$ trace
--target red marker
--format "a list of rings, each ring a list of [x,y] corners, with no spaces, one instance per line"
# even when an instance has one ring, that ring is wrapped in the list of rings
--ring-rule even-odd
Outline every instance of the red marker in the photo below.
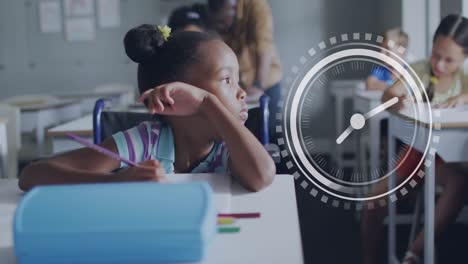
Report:
[[[223,214],[218,214],[218,217],[225,217],[242,218],[258,218],[260,217],[260,213],[258,212],[253,212],[251,213],[241,213]]]

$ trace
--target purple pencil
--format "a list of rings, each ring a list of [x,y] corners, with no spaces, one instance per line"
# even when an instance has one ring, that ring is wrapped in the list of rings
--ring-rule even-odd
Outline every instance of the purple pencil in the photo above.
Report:
[[[73,140],[96,151],[108,156],[114,159],[125,163],[128,165],[136,167],[138,164],[132,161],[125,158],[121,157],[117,154],[104,148],[90,142],[72,133],[66,133],[65,135],[72,140]]]

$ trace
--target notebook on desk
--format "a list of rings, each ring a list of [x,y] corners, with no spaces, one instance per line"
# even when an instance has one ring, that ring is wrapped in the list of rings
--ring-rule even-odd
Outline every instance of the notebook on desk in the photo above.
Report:
[[[432,110],[433,116],[433,124],[439,123],[442,127],[448,127],[461,126],[466,127],[465,123],[468,123],[468,110],[464,107],[457,107],[455,108],[438,109],[434,109]]]
[[[215,206],[218,213],[230,213],[231,207],[231,177],[227,175],[223,174],[207,174],[202,173],[198,174],[168,174],[167,176],[169,183],[187,183],[199,181],[207,182],[211,187],[213,189],[214,195]]]

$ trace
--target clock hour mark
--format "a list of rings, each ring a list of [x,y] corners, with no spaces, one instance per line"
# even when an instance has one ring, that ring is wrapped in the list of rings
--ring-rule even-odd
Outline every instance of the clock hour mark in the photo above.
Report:
[[[312,121],[312,117],[308,116],[306,116],[302,118],[301,123],[301,124],[307,126],[305,127],[309,127],[313,122]]]
[[[340,169],[337,169],[335,174],[334,174],[337,179],[343,180],[344,178],[344,171]]]
[[[323,88],[325,85],[327,81],[328,83],[328,78],[324,75],[322,75],[322,76],[318,78],[316,82],[322,86]]]
[[[398,163],[399,159],[400,158],[394,157],[392,157],[390,163],[390,164],[394,169]]]
[[[319,166],[323,168],[324,168],[327,163],[325,159],[324,159],[322,155],[319,154],[315,157],[317,157],[316,160]]]
[[[332,77],[336,77],[343,73],[345,70],[344,66],[341,64],[340,64],[336,66],[331,69],[331,73]]]

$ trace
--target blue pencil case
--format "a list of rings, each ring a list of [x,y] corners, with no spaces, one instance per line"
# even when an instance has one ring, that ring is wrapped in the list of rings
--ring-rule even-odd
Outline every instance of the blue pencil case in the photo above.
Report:
[[[14,229],[15,253],[20,264],[34,263],[150,263],[200,261],[206,256],[209,245],[216,233],[217,217],[211,187],[206,183],[199,182],[184,184],[131,183],[95,184],[50,186],[37,187],[25,195],[15,212]]]

